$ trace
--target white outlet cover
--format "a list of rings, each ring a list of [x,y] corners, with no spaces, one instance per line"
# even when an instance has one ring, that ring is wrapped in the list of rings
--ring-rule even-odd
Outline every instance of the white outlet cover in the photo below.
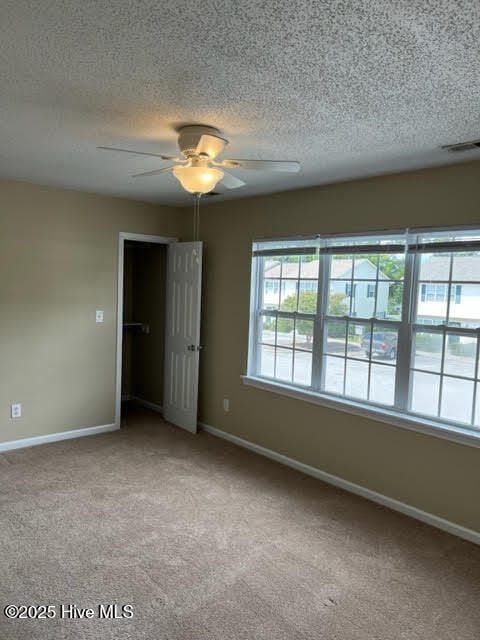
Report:
[[[103,323],[104,321],[104,311],[102,310],[96,310],[96,323]]]

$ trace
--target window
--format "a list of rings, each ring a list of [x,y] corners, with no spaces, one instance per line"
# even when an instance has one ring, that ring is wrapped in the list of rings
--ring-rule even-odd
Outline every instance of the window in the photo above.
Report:
[[[355,297],[356,293],[356,286],[358,285],[353,285],[349,282],[348,281],[345,285],[345,292],[346,296],[351,296]]]
[[[257,373],[262,376],[302,386],[310,386],[312,373],[312,350],[313,328],[317,304],[318,271],[319,265],[316,247],[297,246],[296,242],[279,243],[278,252],[271,245],[263,253],[259,263],[261,267],[260,290],[257,302],[259,306],[257,319],[259,323],[257,351],[258,368]],[[274,301],[266,286],[273,278],[278,284]]]
[[[279,293],[279,281],[277,280],[266,280],[265,283],[265,287],[266,293],[274,295]]]
[[[253,295],[249,366],[249,376],[268,380],[346,402],[354,401],[372,409],[393,411],[408,416],[418,416],[446,425],[450,424],[480,432],[480,371],[479,367],[480,305],[480,231],[436,230],[360,236],[328,236],[297,240],[254,242],[252,279]]]
[[[429,302],[443,302],[446,300],[448,293],[448,286],[444,284],[439,285],[425,284],[421,284],[421,298],[422,302],[428,301]],[[462,285],[456,285],[451,287],[450,296],[456,305],[461,303]]]

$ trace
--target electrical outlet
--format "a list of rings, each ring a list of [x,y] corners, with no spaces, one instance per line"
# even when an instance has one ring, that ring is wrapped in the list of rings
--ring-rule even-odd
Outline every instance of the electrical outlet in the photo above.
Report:
[[[15,403],[11,404],[11,417],[12,419],[21,417],[22,413],[22,407],[21,403]]]
[[[225,412],[229,412],[229,400],[228,398],[224,398],[223,401],[223,409]]]
[[[104,311],[102,310],[96,310],[96,323],[103,323],[104,321]]]

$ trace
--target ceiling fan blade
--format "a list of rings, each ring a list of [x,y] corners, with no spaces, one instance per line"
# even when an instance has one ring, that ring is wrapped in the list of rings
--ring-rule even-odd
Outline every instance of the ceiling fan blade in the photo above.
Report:
[[[216,158],[223,150],[228,143],[228,141],[220,137],[204,134],[201,136],[195,151],[195,155],[206,155],[212,159]]]
[[[229,189],[233,189],[241,187],[245,185],[245,182],[230,174],[224,171],[224,175],[219,182]]]
[[[171,165],[173,166],[170,166],[150,171],[132,175],[131,177],[135,178],[140,177],[144,177],[157,175],[166,172],[171,171],[174,167],[176,165]]]
[[[218,163],[219,166],[235,169],[258,170],[272,171],[289,172],[293,173],[300,171],[300,163],[296,161],[261,160],[231,159],[225,159]]]
[[[147,152],[137,151],[128,149],[107,147],[105,146],[98,146],[97,149],[118,152],[122,152],[140,155],[149,156],[160,158],[166,160],[177,161],[181,161],[185,159],[166,155]]]

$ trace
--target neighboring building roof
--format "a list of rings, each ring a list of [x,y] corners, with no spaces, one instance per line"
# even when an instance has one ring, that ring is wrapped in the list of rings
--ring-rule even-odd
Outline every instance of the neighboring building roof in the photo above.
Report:
[[[331,265],[331,278],[350,278],[352,274],[352,264],[350,259],[332,258]],[[355,270],[356,270],[364,266],[370,269],[372,273],[372,278],[376,279],[376,266],[367,259],[357,259],[355,262]],[[381,272],[379,272],[379,279],[385,278],[385,275]]]
[[[338,258],[333,258],[331,265],[331,278],[351,278],[351,260]],[[313,261],[301,263],[301,278],[310,279],[316,279],[318,276],[319,260],[311,260]],[[298,278],[298,263],[292,262],[284,262],[282,273],[283,278]],[[272,261],[270,266],[266,266],[265,273],[265,277],[270,278],[280,278],[280,262],[276,261]],[[365,266],[370,267],[372,274],[372,279],[376,279],[376,267],[367,259],[361,259],[356,261],[355,268]],[[379,275],[379,279],[388,279],[380,270]]]
[[[465,281],[480,280],[480,255],[455,256],[453,274],[453,280]],[[437,256],[433,255],[422,262],[421,279],[435,281],[448,279],[450,260],[450,256],[446,255]],[[351,278],[351,263],[349,259],[333,258],[331,268],[331,278]],[[301,278],[316,279],[318,275],[318,260],[301,263]],[[298,263],[285,262],[283,266],[283,278],[298,278]],[[265,277],[272,278],[280,278],[280,262],[272,260],[265,270]],[[368,263],[372,271],[372,278],[375,278],[375,266],[367,259],[356,260],[356,268]],[[389,279],[380,270],[378,279]]]
[[[480,281],[480,255],[463,255],[454,257],[453,276],[454,281],[461,280],[469,281],[476,280]],[[422,262],[421,271],[421,280],[449,280],[450,256],[446,255],[436,256],[434,255]]]

